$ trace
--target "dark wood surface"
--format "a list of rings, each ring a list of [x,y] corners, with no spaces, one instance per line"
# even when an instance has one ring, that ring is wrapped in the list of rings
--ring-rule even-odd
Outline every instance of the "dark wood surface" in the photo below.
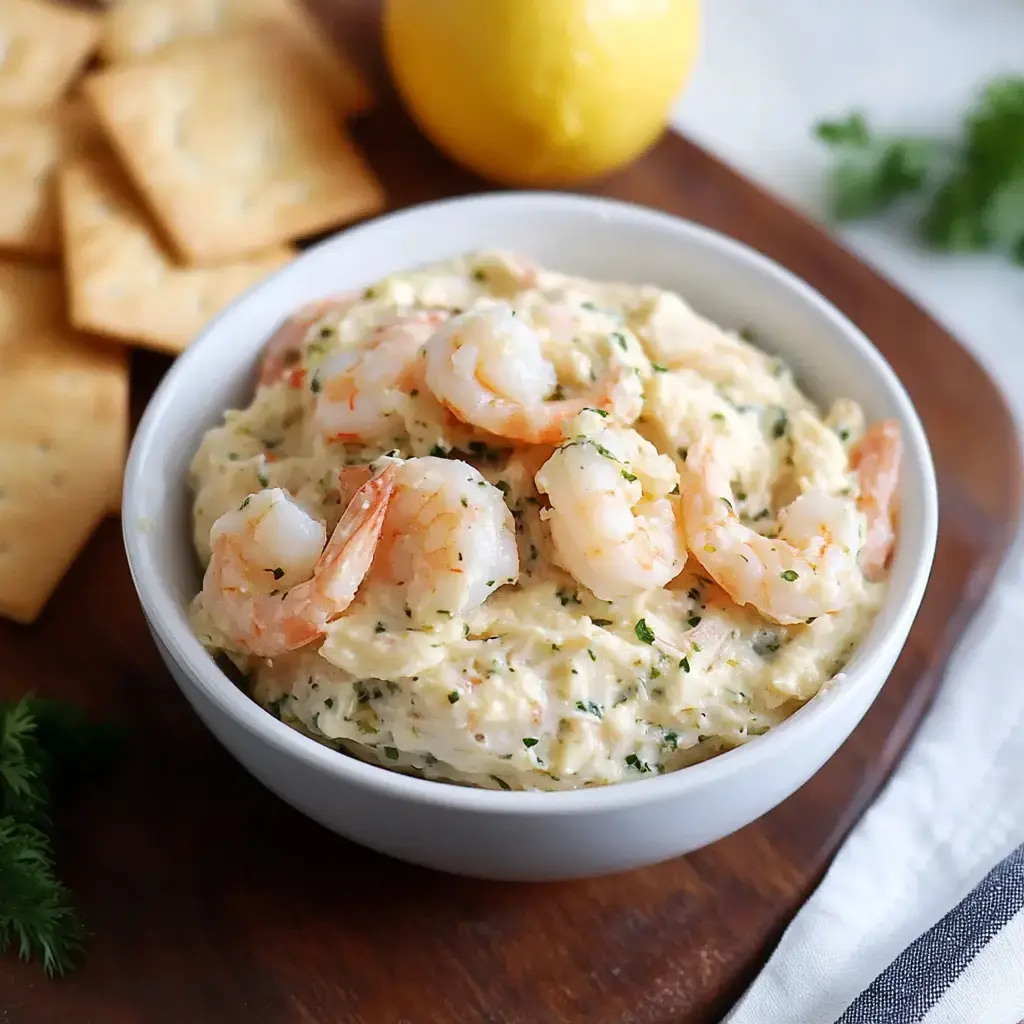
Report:
[[[926,425],[938,468],[942,504],[938,552],[928,594],[902,657],[876,703],[847,743],[805,787],[763,819],[711,847],[664,865],[609,879],[545,885],[497,884],[458,879],[403,865],[347,843],[299,816],[246,775],[203,729],[166,673],[144,627],[122,553],[118,522],[109,520],[93,538],[37,625],[27,629],[0,621],[0,696],[28,690],[71,699],[130,728],[128,748],[114,776],[60,809],[59,861],[93,932],[85,962],[63,982],[49,982],[37,968],[0,958],[0,1021],[4,1024],[338,1024],[459,1024],[473,1022],[715,1022],[750,981],[849,830],[890,772],[935,691],[951,648],[976,612],[1016,529],[1020,508],[1021,458],[1008,412],[992,383],[964,350],[912,302],[818,229],[683,138],[669,134],[643,160],[594,189],[698,220],[753,245],[808,280],[858,323],[886,355],[909,389]],[[396,206],[485,187],[439,158],[388,100],[357,132]],[[368,42],[359,51],[373,61],[373,6],[337,7],[320,0],[340,27]],[[133,388],[140,406],[167,364],[157,357],[138,355],[133,362]]]

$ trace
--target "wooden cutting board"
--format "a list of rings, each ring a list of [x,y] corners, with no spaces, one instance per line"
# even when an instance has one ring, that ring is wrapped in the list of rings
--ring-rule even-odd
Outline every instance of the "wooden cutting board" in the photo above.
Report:
[[[58,850],[63,875],[77,895],[93,935],[83,965],[64,981],[48,982],[38,968],[0,958],[0,1020],[5,1024],[335,1024],[411,1024],[716,1021],[747,985],[825,869],[844,836],[886,779],[935,692],[948,655],[981,603],[1018,524],[1022,458],[1005,403],[975,360],[913,303],[823,232],[691,143],[670,133],[645,158],[593,191],[660,208],[722,230],[771,256],[818,288],[872,337],[904,381],[925,423],[938,468],[941,506],[939,542],[931,584],[904,653],[873,708],[846,744],[810,782],[772,813],[725,840],[684,858],[619,877],[563,884],[498,884],[454,878],[401,864],[347,843],[301,817],[253,781],[207,734],[166,673],[145,628],[123,556],[118,522],[108,521],[85,550],[40,621],[29,629],[0,621],[0,696],[29,690],[74,700],[130,728],[128,750],[114,777],[60,810]],[[357,132],[396,206],[485,187],[435,154],[389,99]],[[321,12],[373,54],[375,5],[319,2]],[[140,409],[167,364],[156,356],[135,355],[133,389]]]

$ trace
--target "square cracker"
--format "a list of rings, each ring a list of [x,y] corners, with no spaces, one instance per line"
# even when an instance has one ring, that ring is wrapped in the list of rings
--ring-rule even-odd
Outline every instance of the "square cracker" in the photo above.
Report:
[[[100,49],[102,57],[111,64],[127,63],[151,56],[169,45],[212,35],[228,34],[269,23],[301,47],[321,73],[342,117],[367,111],[373,104],[374,96],[364,74],[335,44],[311,16],[300,0],[112,0],[104,17]]]
[[[109,507],[121,477],[126,450],[128,422],[128,369],[124,351],[92,344],[63,323],[64,296],[59,270],[0,263],[0,613],[21,622],[32,622]]]
[[[54,104],[87,61],[98,42],[101,26],[98,15],[47,0],[0,0],[0,107],[28,110],[45,108]]]
[[[19,112],[0,109],[0,248],[32,256],[44,257],[57,254],[60,247],[60,229],[57,205],[55,171],[60,160],[83,146],[82,108],[67,106],[39,112]]]
[[[112,154],[102,152],[66,163],[60,172],[60,191],[71,321],[76,327],[173,353],[182,351],[211,317],[253,284],[290,259],[294,252],[289,247],[278,247],[244,260],[213,267],[183,267],[175,263],[165,250],[153,224]]]
[[[176,46],[146,62],[112,68],[85,79],[84,92],[153,212],[180,254],[189,262],[210,264],[253,252],[380,211],[384,204],[384,193],[357,150],[336,124],[333,107],[317,77],[292,44],[265,31],[253,32]]]

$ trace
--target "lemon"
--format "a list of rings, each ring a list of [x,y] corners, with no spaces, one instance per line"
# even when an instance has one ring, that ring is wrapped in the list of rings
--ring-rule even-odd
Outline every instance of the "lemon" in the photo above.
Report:
[[[698,38],[698,0],[387,0],[384,18],[385,46],[392,75],[405,104],[426,135],[450,157],[488,179],[508,185],[566,185],[604,174],[629,162],[647,148],[663,130],[669,109],[693,65]]]

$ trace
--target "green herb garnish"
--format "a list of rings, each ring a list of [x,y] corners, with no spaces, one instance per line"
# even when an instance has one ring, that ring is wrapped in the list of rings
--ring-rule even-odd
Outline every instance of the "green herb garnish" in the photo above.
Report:
[[[75,955],[80,951],[85,931],[67,890],[57,878],[50,835],[51,795],[105,768],[119,744],[120,734],[111,727],[94,724],[74,705],[27,696],[16,703],[0,703],[0,952],[15,948],[22,959],[38,959],[47,975],[63,974],[72,966]]]
[[[916,193],[922,197],[918,228],[924,242],[937,250],[951,252],[1000,251],[1019,264],[1024,261],[1024,77],[999,77],[988,84],[965,117],[958,144],[946,145],[922,138],[880,138],[872,133],[862,115],[852,114],[846,120],[817,126],[817,135],[836,152],[837,162],[832,173],[832,207],[837,219],[851,219],[881,212],[901,197]]]
[[[654,631],[649,626],[644,618],[640,618],[635,625],[634,630],[635,634],[640,641],[652,645],[656,638]]]

